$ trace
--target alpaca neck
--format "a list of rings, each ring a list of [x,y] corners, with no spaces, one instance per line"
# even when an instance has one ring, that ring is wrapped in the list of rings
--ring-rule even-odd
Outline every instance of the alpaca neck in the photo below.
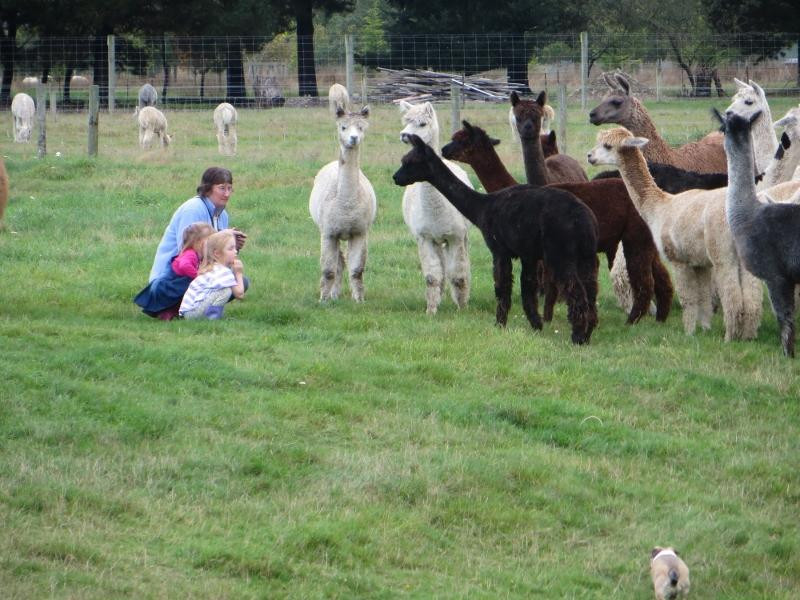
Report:
[[[633,203],[646,222],[659,202],[667,199],[669,195],[658,188],[647,167],[647,163],[641,151],[636,148],[625,148],[618,151],[620,173]]]
[[[360,145],[350,148],[340,147],[340,152],[339,167],[337,181],[337,200],[342,201],[355,200],[359,184],[360,170]]]
[[[727,158],[729,182],[726,192],[726,206],[727,218],[734,234],[750,221],[751,217],[758,205],[754,180],[754,162],[751,139],[748,135],[742,143],[737,143],[726,135],[725,146]]]
[[[483,152],[480,158],[474,160],[470,164],[486,191],[491,193],[517,184],[518,183],[508,171],[502,162],[493,146],[489,146],[489,148]]]
[[[630,119],[620,124],[627,128],[634,136],[644,137],[650,140],[644,150],[645,155],[652,160],[660,162],[668,162],[667,158],[671,157],[673,150],[660,135],[646,110],[637,99],[633,98],[635,109]]]
[[[791,180],[798,165],[800,165],[800,148],[796,147],[800,143],[800,139],[792,140],[789,149],[782,149],[780,158],[773,156],[769,164],[764,172],[764,176],[757,186],[758,191],[764,190],[784,182]],[[755,161],[758,166],[758,151],[756,148],[756,152]]]
[[[461,214],[474,224],[478,224],[486,208],[490,204],[487,200],[486,195],[478,193],[461,181],[445,164],[440,157],[436,156],[430,162],[432,173],[428,180]]]
[[[753,125],[751,133],[755,157],[756,172],[760,174],[765,172],[772,163],[772,160],[778,148],[779,142],[773,124],[770,109],[765,101],[760,109],[762,114]],[[779,180],[774,183],[780,183]]]
[[[528,138],[521,138],[521,140],[526,177],[528,184],[540,186],[546,185],[547,181],[547,172],[539,135]]]

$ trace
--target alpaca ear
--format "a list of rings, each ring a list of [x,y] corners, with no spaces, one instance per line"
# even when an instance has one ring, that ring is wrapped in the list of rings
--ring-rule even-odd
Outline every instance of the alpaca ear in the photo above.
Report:
[[[642,137],[631,137],[627,138],[622,142],[621,147],[626,148],[640,148],[645,146],[649,141],[649,139]]]
[[[494,138],[489,138],[490,143],[494,146],[496,146],[500,144],[502,142],[498,139]]]
[[[346,114],[344,108],[340,106],[337,106],[336,111],[336,117],[337,119],[342,117]]]
[[[555,144],[556,140],[556,134],[555,130],[551,130],[548,137],[549,143],[554,144]]]
[[[423,109],[425,113],[426,114],[430,117],[431,117],[435,114],[434,109],[431,103],[429,102],[425,102],[423,106]]]
[[[773,126],[777,127],[796,126],[798,124],[798,120],[797,116],[793,114],[789,114],[774,123]]]
[[[750,86],[744,82],[735,77],[734,76],[734,81],[737,87],[737,88],[741,89],[743,88],[747,88]]]
[[[465,130],[470,134],[473,130],[473,126],[466,120],[462,120],[462,124]]]
[[[760,85],[755,82],[751,80],[750,81],[751,85],[761,98],[766,98],[766,95],[764,90]]]
[[[520,97],[516,91],[512,91],[510,95],[510,100],[512,107],[517,105],[516,104],[520,101]]]
[[[626,95],[630,95],[630,85],[627,79],[620,73],[616,73],[616,79],[622,92]]]
[[[404,100],[400,100],[399,105],[399,107],[403,113],[404,113],[411,109],[412,105],[408,102]]]
[[[369,105],[365,105],[361,110],[360,113],[365,118],[369,117],[370,110]]]
[[[546,104],[547,94],[546,96],[546,91],[543,90],[539,95],[536,100],[536,101],[540,106],[544,107]]]
[[[603,73],[602,76],[604,80],[610,89],[614,90],[618,90],[619,87],[615,80],[613,79],[609,73]]]
[[[725,119],[716,107],[712,107],[712,115],[719,123],[721,125],[720,130],[724,132],[726,123]]]

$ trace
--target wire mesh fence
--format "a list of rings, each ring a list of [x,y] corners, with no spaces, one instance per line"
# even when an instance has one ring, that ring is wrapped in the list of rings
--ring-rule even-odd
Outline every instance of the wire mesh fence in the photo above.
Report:
[[[100,85],[101,102],[107,103],[110,88],[114,106],[134,107],[140,86],[150,82],[160,94],[159,102],[175,107],[205,106],[225,100],[239,104],[278,106],[314,103],[316,95],[325,96],[332,82],[347,83],[354,98],[380,104],[404,97],[446,98],[454,81],[464,89],[473,88],[474,99],[506,101],[508,89],[536,90],[565,85],[569,99],[600,94],[606,90],[600,73],[619,67],[630,76],[635,94],[647,98],[699,97],[731,94],[733,77],[756,80],[771,94],[800,94],[800,69],[797,63],[797,33],[745,34],[695,38],[682,34],[539,34],[358,36],[347,37],[323,32],[310,38],[284,34],[274,37],[137,37],[129,36],[36,38],[20,42],[0,55],[3,70],[2,101],[43,80],[64,107],[84,108],[90,83]]]

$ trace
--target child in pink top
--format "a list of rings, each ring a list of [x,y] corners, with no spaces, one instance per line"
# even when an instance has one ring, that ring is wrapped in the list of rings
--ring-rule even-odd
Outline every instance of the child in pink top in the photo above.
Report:
[[[155,279],[135,297],[134,302],[141,307],[146,314],[164,320],[170,320],[177,316],[181,301],[192,280],[197,277],[200,262],[199,258],[204,252],[204,247],[206,240],[214,231],[211,225],[203,222],[196,222],[185,229],[183,235],[183,242],[180,254],[172,260],[169,274]]]

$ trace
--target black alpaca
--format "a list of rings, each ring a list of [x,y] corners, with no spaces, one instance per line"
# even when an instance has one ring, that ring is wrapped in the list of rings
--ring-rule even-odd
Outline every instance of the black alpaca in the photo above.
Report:
[[[597,291],[597,223],[591,211],[571,193],[556,189],[521,185],[486,194],[476,192],[461,182],[432,150],[417,136],[408,137],[414,148],[402,158],[402,166],[393,176],[395,183],[403,186],[422,181],[428,181],[447,198],[464,216],[479,228],[493,257],[493,271],[497,303],[496,324],[506,326],[511,301],[512,281],[512,259],[519,258],[521,265],[520,285],[523,308],[533,329],[542,329],[542,320],[539,314],[536,269],[537,261],[542,260],[566,299],[568,307],[568,318],[572,326],[572,342],[578,344],[588,343],[597,321],[596,303]]]
[[[701,173],[693,171],[689,171],[667,164],[648,161],[647,166],[657,186],[664,191],[673,194],[677,194],[692,189],[716,189],[728,185],[728,173]],[[593,179],[617,178],[621,177],[619,170],[599,172]]]
[[[766,283],[773,310],[779,323],[780,337],[784,355],[794,357],[795,336],[794,313],[795,309],[794,286],[800,283],[800,204],[763,204],[758,201],[754,181],[754,158],[750,131],[753,121],[761,115],[760,110],[749,119],[734,113],[727,114],[725,118],[716,113],[722,124],[725,135],[724,144],[727,156],[730,182],[726,195],[726,212],[739,256],[747,269]]]

